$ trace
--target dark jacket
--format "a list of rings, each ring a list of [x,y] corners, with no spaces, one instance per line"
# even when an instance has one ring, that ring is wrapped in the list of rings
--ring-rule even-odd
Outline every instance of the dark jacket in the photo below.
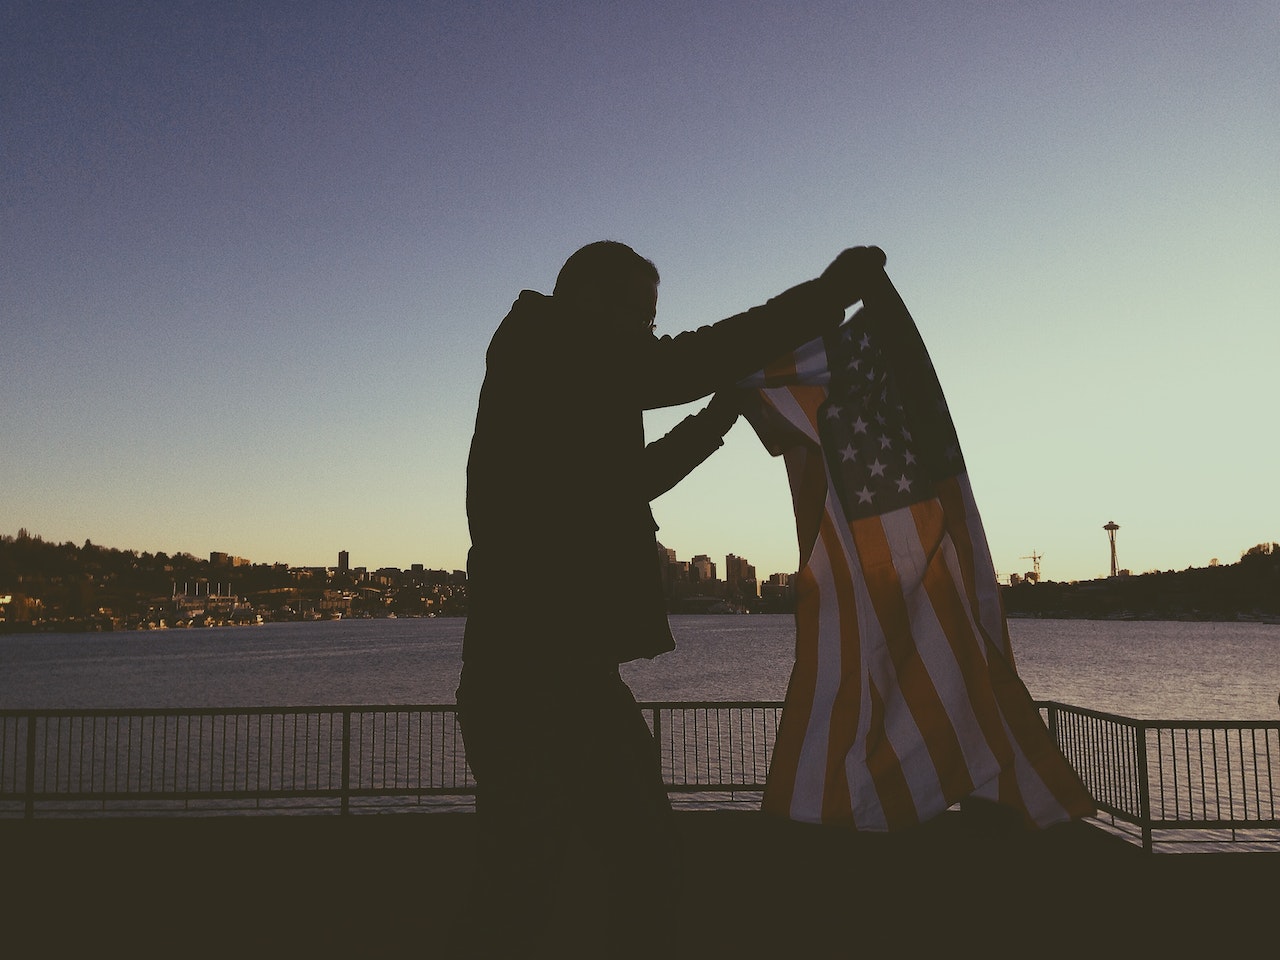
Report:
[[[468,663],[544,664],[617,663],[656,655],[675,648],[666,616],[650,500],[672,486],[720,445],[727,423],[715,423],[706,411],[683,421],[664,437],[645,446],[643,410],[689,402],[735,382],[840,322],[845,310],[822,279],[798,286],[747,312],[697,330],[659,339],[646,330],[619,329],[534,291],[523,291],[491,340],[467,470],[467,509],[472,545],[468,558],[468,613],[463,656]]]

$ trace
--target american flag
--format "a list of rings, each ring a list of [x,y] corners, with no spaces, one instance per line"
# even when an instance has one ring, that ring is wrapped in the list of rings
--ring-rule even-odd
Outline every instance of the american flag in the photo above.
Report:
[[[787,355],[741,384],[754,392],[747,416],[770,453],[783,456],[791,485],[801,559],[796,591],[796,655],[763,800],[764,811],[804,822],[846,824],[860,830],[890,831],[922,823],[969,796],[998,802],[1038,827],[1095,813],[1094,802],[1056,746],[1016,671],[998,584],[957,436],[931,361],[914,323],[886,275],[873,281],[859,309],[836,331]]]

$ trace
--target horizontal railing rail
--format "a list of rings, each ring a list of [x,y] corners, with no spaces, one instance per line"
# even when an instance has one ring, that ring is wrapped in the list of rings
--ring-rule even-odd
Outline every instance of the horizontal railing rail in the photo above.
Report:
[[[195,812],[234,809],[335,809],[340,812],[408,803],[468,802],[475,792],[454,704],[172,709],[0,710],[0,815],[87,814],[158,811]],[[1138,720],[1048,701],[1037,704],[1051,734],[1106,816],[1137,829],[1144,849],[1151,850],[1155,831],[1226,830],[1234,839],[1236,832],[1280,827],[1276,797],[1280,768],[1280,722]],[[783,705],[776,701],[642,702],[641,706],[660,748],[663,778],[672,795],[755,801],[764,790]]]

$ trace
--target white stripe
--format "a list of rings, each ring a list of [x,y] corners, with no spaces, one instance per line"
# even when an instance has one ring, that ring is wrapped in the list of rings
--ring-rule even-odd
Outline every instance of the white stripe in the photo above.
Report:
[[[831,376],[828,364],[824,341],[820,338],[807,343],[797,350],[794,356],[796,372],[796,383],[808,385],[826,385],[830,383]]]

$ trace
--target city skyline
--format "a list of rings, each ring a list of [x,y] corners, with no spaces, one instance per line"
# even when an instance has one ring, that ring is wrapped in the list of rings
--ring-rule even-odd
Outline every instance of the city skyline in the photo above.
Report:
[[[466,566],[465,463],[488,339],[522,287],[549,292],[563,258],[589,240],[619,238],[654,260],[663,275],[656,333],[672,334],[726,317],[815,275],[846,245],[877,244],[937,366],[1001,581],[1033,569],[1058,582],[1109,575],[1108,521],[1119,523],[1117,566],[1135,573],[1232,563],[1255,543],[1280,541],[1280,516],[1268,506],[1278,457],[1261,432],[1273,395],[1279,248],[1280,16],[1272,2],[1229,0],[1219,4],[755,3],[497,6],[437,3],[356,7],[9,4],[0,17],[0,154],[5,184],[0,405],[7,412],[0,461],[0,530],[198,556],[216,549],[308,567],[331,563],[334,543],[382,565]],[[786,473],[741,421],[710,460],[653,505],[661,542],[750,557],[759,571],[794,572],[800,561]],[[696,408],[696,404],[645,414],[650,439]],[[556,429],[559,416],[532,398],[530,429]]]
[[[98,547],[124,551],[189,555],[199,562],[207,562],[212,566],[233,569],[240,566],[283,566],[293,570],[328,570],[343,573],[376,573],[387,570],[440,572],[465,575],[465,564],[429,564],[414,559],[406,563],[361,562],[358,556],[353,564],[350,550],[340,549],[333,552],[332,562],[298,564],[279,558],[248,557],[222,550],[143,551],[138,548],[115,544],[94,543]],[[1167,572],[1233,564],[1242,558],[1213,558],[1205,564],[1193,564],[1183,568],[1155,567],[1148,570],[1131,569],[1118,561],[1113,539],[1121,526],[1111,521],[1101,527],[1107,535],[1112,557],[1112,570],[1096,577],[1080,578],[1057,578],[1042,573],[1040,562],[1044,556],[1034,551],[1021,559],[1029,561],[1024,569],[996,570],[1000,584],[1016,584],[1025,580],[1041,580],[1067,583],[1106,578],[1118,574],[1122,576]],[[784,578],[783,582],[796,575],[799,570],[767,570],[751,562],[749,558],[728,550],[724,554],[703,552],[687,554],[687,559],[680,560],[681,551],[658,542],[658,553],[666,562],[692,568],[702,561],[709,562],[712,579],[727,583],[740,578],[729,573],[739,562],[755,576],[745,576],[759,584]],[[28,536],[55,544],[69,542],[78,546],[84,541],[74,538],[67,540],[45,537],[38,531],[21,528],[13,534],[0,530],[0,537]],[[1241,551],[1241,555],[1275,543],[1264,539]],[[723,568],[713,557],[724,557]]]

